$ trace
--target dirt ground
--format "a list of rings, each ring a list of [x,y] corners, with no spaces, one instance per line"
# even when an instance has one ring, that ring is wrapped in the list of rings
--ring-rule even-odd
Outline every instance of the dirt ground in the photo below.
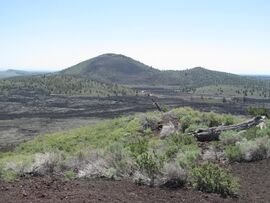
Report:
[[[270,202],[270,159],[266,159],[261,161],[248,163],[241,163],[235,164],[232,166],[233,170],[233,172],[236,176],[240,178],[241,188],[240,196],[239,198],[240,202]]]
[[[0,203],[9,203],[42,202],[46,203],[69,202],[74,202],[78,203],[87,202],[189,202],[193,203],[202,202],[246,202],[250,203],[255,202],[270,202],[270,159],[249,163],[233,164],[232,169],[234,174],[239,177],[241,185],[241,190],[238,198],[233,199],[229,197],[225,199],[216,194],[209,194],[191,189],[180,189],[172,190],[157,188],[151,188],[147,186],[139,186],[127,180],[119,181],[93,180],[77,180],[69,181],[54,177],[39,177],[23,178],[20,180],[13,183],[8,183],[0,182]]]

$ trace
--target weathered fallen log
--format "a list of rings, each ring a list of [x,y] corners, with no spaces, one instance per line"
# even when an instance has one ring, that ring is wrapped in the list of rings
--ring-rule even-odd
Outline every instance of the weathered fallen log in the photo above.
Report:
[[[153,99],[151,99],[153,103],[156,107],[158,110],[158,111],[162,112],[162,109],[158,103],[152,98]]]
[[[213,127],[205,129],[199,129],[195,130],[193,134],[197,139],[199,141],[210,141],[219,140],[219,136],[221,133],[221,132],[233,130],[234,131],[240,131],[248,129],[258,125],[265,122],[265,117],[263,116],[258,116],[239,124],[233,125],[223,126]]]

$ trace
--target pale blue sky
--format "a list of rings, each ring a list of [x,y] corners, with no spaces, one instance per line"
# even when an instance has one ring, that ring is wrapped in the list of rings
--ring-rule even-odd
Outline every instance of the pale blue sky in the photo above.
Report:
[[[159,69],[183,69],[201,66],[211,69],[244,74],[270,74],[270,1],[266,0],[132,0],[17,0],[0,0],[0,69],[15,68],[34,70],[59,70],[70,66],[103,53],[120,53],[131,57]]]

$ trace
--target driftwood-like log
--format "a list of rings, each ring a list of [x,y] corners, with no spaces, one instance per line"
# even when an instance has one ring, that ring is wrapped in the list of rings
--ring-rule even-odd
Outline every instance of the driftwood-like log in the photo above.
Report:
[[[261,123],[265,122],[265,117],[261,116],[258,116],[239,124],[233,125],[223,126],[213,127],[205,129],[198,129],[192,134],[196,137],[198,141],[210,141],[219,140],[219,136],[221,133],[221,132],[233,130],[234,131],[240,131],[248,129],[258,125]]]
[[[158,103],[152,98],[152,101],[154,105],[155,105],[158,110],[159,111],[160,111],[161,113],[162,109]]]

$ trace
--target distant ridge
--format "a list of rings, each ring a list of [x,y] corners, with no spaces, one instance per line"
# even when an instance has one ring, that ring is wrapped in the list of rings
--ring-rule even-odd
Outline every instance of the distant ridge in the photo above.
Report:
[[[0,80],[0,94],[12,93],[23,89],[32,91],[38,91],[42,90],[50,94],[77,95],[100,96],[129,95],[133,95],[139,89],[151,88],[152,89],[172,89],[182,92],[202,95],[204,94],[241,96],[260,97],[270,97],[270,80],[254,77],[237,75],[229,73],[210,70],[202,67],[197,67],[180,71],[172,70],[161,71],[131,58],[120,54],[114,54],[110,53],[101,55],[85,61],[61,71],[48,74],[14,70],[12,69],[0,72],[0,78],[10,77],[8,79]],[[137,88],[135,91],[131,88]]]
[[[257,79],[262,80],[270,80],[270,75],[245,75],[248,77]]]
[[[4,71],[0,71],[0,79],[13,77],[22,76],[28,76],[33,75],[44,74],[44,72],[27,71],[22,70],[10,69],[8,69]]]
[[[197,67],[190,69],[179,71],[175,71],[171,70],[163,71],[153,68],[129,57],[119,54],[108,53],[110,54],[104,54],[85,61],[61,71],[60,74],[75,75],[99,80],[105,82],[110,82],[129,85],[176,85],[197,87],[213,85],[235,85],[239,86],[248,85],[263,85],[263,81],[248,77],[229,73],[209,70],[201,67]]]

